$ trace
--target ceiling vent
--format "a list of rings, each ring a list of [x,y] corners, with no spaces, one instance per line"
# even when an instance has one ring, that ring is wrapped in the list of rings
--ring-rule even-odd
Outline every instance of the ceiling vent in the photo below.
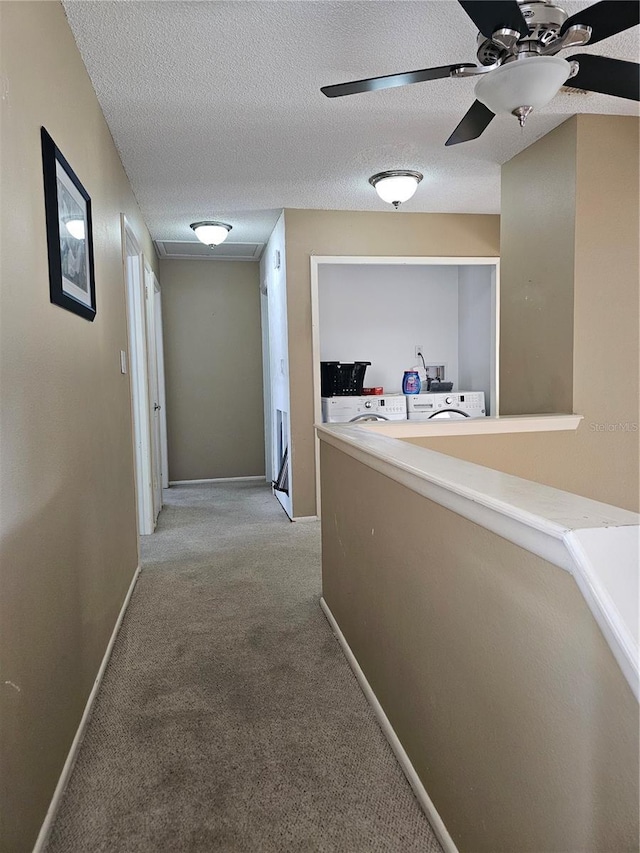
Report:
[[[258,261],[264,248],[264,243],[243,243],[226,241],[215,247],[210,247],[196,241],[164,241],[156,240],[155,245],[160,259],[200,259],[217,260]]]

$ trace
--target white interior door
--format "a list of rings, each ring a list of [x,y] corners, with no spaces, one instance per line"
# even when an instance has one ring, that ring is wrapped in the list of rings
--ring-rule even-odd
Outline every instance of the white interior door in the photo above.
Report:
[[[154,275],[154,283],[155,293],[154,298],[155,322],[156,358],[158,377],[158,389],[160,408],[159,412],[161,456],[161,476],[163,489],[169,488],[168,450],[167,429],[166,391],[165,382],[163,334],[161,296],[161,291],[159,283]]]
[[[156,310],[155,297],[157,281],[153,272],[149,267],[145,265],[145,308],[147,332],[147,351],[148,391],[149,397],[148,408],[150,419],[150,440],[152,499],[153,525],[155,525],[162,506],[162,491],[161,420],[160,414],[162,410],[160,399],[158,360],[156,329]]]

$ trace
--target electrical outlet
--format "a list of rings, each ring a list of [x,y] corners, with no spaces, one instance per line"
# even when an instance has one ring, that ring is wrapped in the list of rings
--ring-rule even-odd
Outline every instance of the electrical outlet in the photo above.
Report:
[[[424,354],[424,350],[423,346],[418,344],[419,345],[415,345],[414,356],[417,359],[421,358],[419,357]]]

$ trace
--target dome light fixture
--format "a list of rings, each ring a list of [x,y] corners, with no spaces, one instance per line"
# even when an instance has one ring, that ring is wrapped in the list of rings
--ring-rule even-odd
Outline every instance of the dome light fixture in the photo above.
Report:
[[[555,96],[566,81],[576,73],[572,63],[557,56],[533,56],[505,63],[479,80],[475,87],[475,97],[494,113],[511,113],[517,116],[522,127],[527,117],[534,109],[539,109],[547,105]]]
[[[420,172],[408,170],[388,170],[376,174],[369,178],[369,182],[375,189],[381,199],[386,202],[391,204],[397,209],[400,204],[410,199],[415,193],[418,185],[424,176]]]
[[[85,220],[77,217],[73,217],[65,220],[64,223],[69,234],[74,238],[78,240],[85,240]]]
[[[214,247],[220,244],[225,240],[232,229],[231,225],[222,222],[214,221],[201,221],[190,225],[199,240],[207,246]]]

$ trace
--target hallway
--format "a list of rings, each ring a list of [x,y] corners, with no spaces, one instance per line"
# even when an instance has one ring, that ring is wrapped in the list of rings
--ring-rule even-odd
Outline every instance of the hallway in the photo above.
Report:
[[[441,849],[395,759],[319,607],[320,585],[320,523],[290,523],[266,486],[252,482],[171,488],[155,534],[143,540],[141,573],[103,681],[80,753],[48,844],[47,853],[225,851],[243,853],[289,851],[436,853]]]

